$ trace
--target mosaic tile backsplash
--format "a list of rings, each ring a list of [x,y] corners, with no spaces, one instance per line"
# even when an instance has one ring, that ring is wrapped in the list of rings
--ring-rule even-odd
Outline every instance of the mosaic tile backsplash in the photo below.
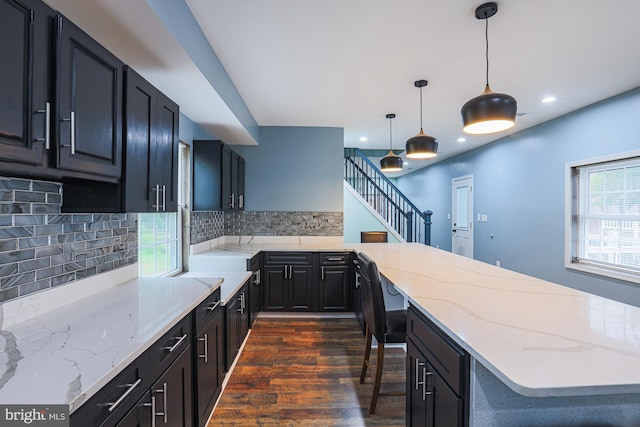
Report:
[[[221,237],[224,235],[224,215],[222,211],[191,211],[190,224],[191,224],[190,233],[190,244],[195,244]]]
[[[252,211],[225,212],[224,219],[224,235],[235,236],[249,235],[256,236],[343,236],[344,218],[342,212],[295,212],[273,211],[268,212]]]
[[[0,302],[24,296],[31,293],[60,285],[137,262],[137,214],[61,214],[62,187],[59,183],[0,177]]]

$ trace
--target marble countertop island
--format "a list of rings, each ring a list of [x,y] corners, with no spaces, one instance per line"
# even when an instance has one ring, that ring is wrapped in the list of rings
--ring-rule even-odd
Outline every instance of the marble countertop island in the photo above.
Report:
[[[249,258],[262,250],[334,251],[349,250],[364,251],[375,260],[381,273],[405,295],[411,303],[431,319],[492,373],[517,394],[530,397],[585,396],[630,393],[640,393],[640,308],[538,279],[420,244],[344,244],[339,239],[287,238],[248,238],[228,237],[216,246],[198,248],[191,258],[240,255]]]

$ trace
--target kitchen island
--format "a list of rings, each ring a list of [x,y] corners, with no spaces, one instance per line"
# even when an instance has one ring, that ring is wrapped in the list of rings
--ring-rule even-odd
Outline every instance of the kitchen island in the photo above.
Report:
[[[273,251],[280,250],[320,251],[353,250],[366,252],[375,260],[382,275],[407,297],[408,301],[471,355],[469,424],[478,426],[493,425],[598,425],[640,426],[640,308],[628,305],[545,281],[419,244],[345,244],[337,240],[305,238],[251,238],[227,237],[207,247],[198,246],[191,257],[242,256],[248,258],[263,250]]]

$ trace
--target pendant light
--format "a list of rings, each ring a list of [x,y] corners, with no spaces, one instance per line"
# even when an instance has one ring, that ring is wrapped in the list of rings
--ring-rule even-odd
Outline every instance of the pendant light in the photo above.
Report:
[[[488,134],[506,130],[514,126],[517,109],[517,103],[514,97],[507,94],[493,92],[489,85],[488,29],[488,19],[497,13],[498,7],[497,3],[491,2],[480,5],[475,12],[476,19],[485,19],[486,65],[486,86],[484,92],[480,95],[466,102],[462,108],[461,113],[463,121],[463,131],[470,134]]]
[[[422,121],[423,117],[422,104],[422,88],[428,85],[428,80],[419,80],[414,82],[414,86],[420,88],[420,132],[415,136],[406,141],[406,157],[413,159],[428,159],[437,156],[437,152],[438,144],[437,140],[433,137],[424,133]]]
[[[380,166],[382,172],[395,172],[402,171],[404,162],[402,158],[394,154],[392,148],[392,119],[397,116],[394,114],[387,114],[385,118],[389,119],[390,139],[390,150],[388,154],[380,160]]]

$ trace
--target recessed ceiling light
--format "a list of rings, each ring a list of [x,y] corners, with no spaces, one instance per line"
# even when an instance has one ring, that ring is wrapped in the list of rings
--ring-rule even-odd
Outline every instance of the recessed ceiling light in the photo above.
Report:
[[[542,99],[543,104],[544,103],[551,103],[555,101],[556,101],[557,98],[553,96],[548,96]]]
[[[462,137],[459,137],[457,140],[457,142],[466,142],[466,138]]]
[[[362,136],[359,138],[360,142],[364,142],[368,141],[368,138],[366,136]]]

